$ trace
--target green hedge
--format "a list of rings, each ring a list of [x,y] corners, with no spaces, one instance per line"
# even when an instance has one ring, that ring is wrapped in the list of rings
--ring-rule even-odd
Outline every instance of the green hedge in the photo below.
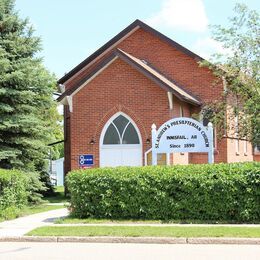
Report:
[[[260,219],[260,163],[240,163],[236,164],[195,165],[181,166],[158,166],[136,167],[105,168],[86,170],[79,170],[69,173],[67,179],[67,183],[71,196],[71,206],[72,214],[77,217],[114,218],[156,219],[167,220],[176,219],[185,220],[189,219],[223,221],[249,221],[258,222]]]
[[[7,215],[13,214],[17,214],[17,211],[27,203],[28,194],[27,187],[28,183],[28,179],[25,174],[24,175],[21,171],[15,170],[6,170],[0,169],[0,217],[5,219]]]
[[[39,174],[32,172],[24,172],[17,170],[8,170],[0,169],[0,219],[8,219],[16,217],[19,213],[20,209],[29,204],[35,204],[41,201],[41,196],[38,192],[43,188],[42,184],[39,180]]]

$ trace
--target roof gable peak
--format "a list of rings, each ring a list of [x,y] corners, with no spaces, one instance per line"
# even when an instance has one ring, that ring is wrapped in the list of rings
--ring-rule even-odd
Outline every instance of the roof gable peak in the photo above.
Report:
[[[138,19],[136,19],[136,20],[120,32],[114,37],[109,41],[88,57],[61,78],[58,80],[58,84],[63,84],[67,81],[72,78],[87,66],[91,64],[99,57],[103,54],[110,50],[119,42],[123,40],[129,36],[133,33],[138,29],[141,28],[146,31],[158,37],[162,40],[168,43],[175,48],[180,51],[191,57],[200,61],[204,60],[198,55],[192,52],[163,34]]]
[[[180,86],[174,81],[168,78],[161,73],[148,62],[135,57],[132,55],[122,50],[117,48],[112,53],[109,57],[102,62],[88,75],[84,78],[76,85],[72,88],[64,92],[57,100],[62,103],[66,98],[66,97],[75,95],[79,91],[84,87],[91,81],[100,73],[111,64],[118,58],[119,58],[138,71],[146,77],[165,90],[174,94],[178,98],[183,101],[195,105],[201,105],[201,101],[189,93]]]

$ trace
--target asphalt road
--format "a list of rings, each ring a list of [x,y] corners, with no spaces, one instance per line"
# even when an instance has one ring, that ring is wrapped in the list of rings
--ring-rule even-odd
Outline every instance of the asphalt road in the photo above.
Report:
[[[190,245],[176,244],[172,245],[168,244],[125,244],[81,243],[63,243],[13,242],[2,242],[0,245],[0,260],[18,260],[22,259],[27,260],[39,260],[43,259],[45,260],[60,259],[65,260],[69,259],[76,260],[84,259],[89,260],[98,260],[102,259],[111,260],[147,260],[145,259],[154,260],[175,259],[173,260],[184,259],[201,260],[208,259],[213,260],[218,259],[225,260],[249,260],[260,259],[260,245]]]

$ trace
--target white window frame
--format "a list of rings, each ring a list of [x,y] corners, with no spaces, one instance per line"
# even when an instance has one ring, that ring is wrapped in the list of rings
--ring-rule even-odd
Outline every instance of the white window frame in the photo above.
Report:
[[[145,157],[144,159],[145,163],[145,167],[146,166],[148,165],[148,161],[147,156],[148,158],[148,153],[152,152],[152,148],[148,149],[145,153]]]

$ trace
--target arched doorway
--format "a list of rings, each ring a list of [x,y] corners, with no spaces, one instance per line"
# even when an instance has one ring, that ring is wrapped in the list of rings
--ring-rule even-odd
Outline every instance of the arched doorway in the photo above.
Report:
[[[100,167],[104,167],[109,166],[113,167],[118,166],[142,166],[142,141],[140,133],[138,128],[131,118],[124,113],[120,112],[111,117],[104,127],[101,134],[100,141]]]

